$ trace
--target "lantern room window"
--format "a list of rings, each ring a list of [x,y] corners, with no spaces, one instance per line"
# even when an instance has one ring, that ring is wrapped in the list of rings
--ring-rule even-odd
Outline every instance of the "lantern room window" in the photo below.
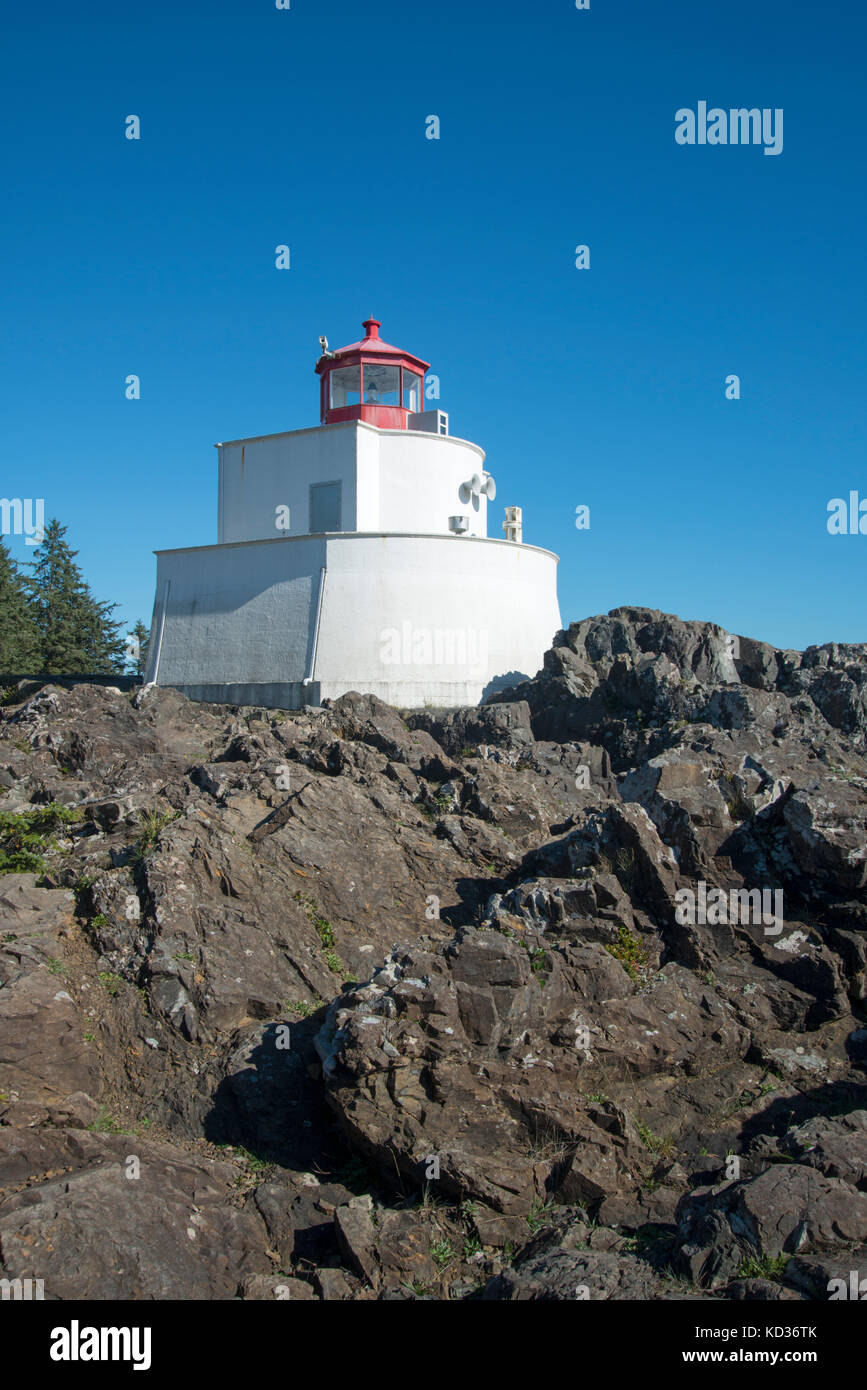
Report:
[[[329,373],[330,389],[330,395],[329,408],[337,408],[360,405],[361,399],[361,383],[360,366],[356,365],[343,368],[336,368]]]
[[[404,368],[402,372],[403,388],[403,408],[413,413],[421,412],[421,391],[422,379],[420,375],[411,372]]]
[[[321,418],[324,424],[343,424],[356,420],[384,430],[408,429],[410,417],[424,413],[424,386],[428,363],[391,345],[379,337],[380,322],[372,317],[364,321],[365,337],[337,351],[329,350],[326,338],[319,338],[323,351],[315,370],[320,379],[320,402]]]
[[[363,367],[363,390],[364,404],[390,406],[400,406],[400,368],[396,366],[364,362]]]

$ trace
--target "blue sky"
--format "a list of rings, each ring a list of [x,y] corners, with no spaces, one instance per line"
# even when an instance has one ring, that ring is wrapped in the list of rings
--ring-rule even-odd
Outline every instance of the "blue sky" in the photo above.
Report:
[[[524,507],[525,540],[558,552],[563,623],[631,602],[706,620],[784,646],[866,639],[867,536],[828,536],[828,500],[867,488],[864,403],[865,221],[863,70],[867,20],[859,4],[737,0],[711,7],[688,0],[595,0],[582,12],[570,0],[404,3],[388,0],[293,0],[287,12],[267,0],[152,0],[146,5],[45,3],[7,8],[3,20],[0,400],[3,408],[3,495],[46,498],[99,597],[118,601],[125,622],[151,618],[156,549],[216,540],[216,441],[317,424],[318,334],[339,345],[356,340],[369,312],[382,320],[382,337],[431,361],[454,433],[483,445],[499,488],[490,531],[498,534],[502,503]],[[703,100],[717,107],[784,108],[784,150],[677,145],[674,112]],[[141,141],[124,139],[126,115],[141,117]],[[275,246],[290,245],[292,269],[275,270]],[[576,505],[591,506],[590,531],[575,530]],[[141,377],[141,400],[124,399],[127,374]],[[725,400],[725,378],[740,376],[741,400]],[[590,245],[590,270],[575,269],[577,244]],[[425,139],[427,115],[440,116],[441,140]]]

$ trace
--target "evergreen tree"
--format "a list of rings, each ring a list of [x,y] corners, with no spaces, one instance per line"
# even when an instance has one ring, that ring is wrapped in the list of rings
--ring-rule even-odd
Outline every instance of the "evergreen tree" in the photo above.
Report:
[[[118,607],[117,603],[99,602],[86,588],[86,597],[82,606],[81,626],[86,662],[82,672],[90,674],[115,673],[123,674],[126,664],[126,640],[122,633],[122,623],[111,620],[111,614]]]
[[[55,518],[46,526],[44,538],[35,553],[29,585],[41,638],[40,672],[57,675],[70,674],[101,674],[124,671],[125,643],[120,634],[121,623],[111,620],[111,614],[118,605],[99,601],[93,596],[74,560],[77,555],[65,539],[66,531]]]
[[[132,674],[142,680],[144,676],[150,635],[149,628],[139,619],[136,623],[130,635],[133,646],[133,652],[128,658]]]
[[[8,674],[27,674],[36,672],[40,663],[40,634],[34,618],[33,608],[27,592],[25,580],[4,541],[0,540],[0,672]]]

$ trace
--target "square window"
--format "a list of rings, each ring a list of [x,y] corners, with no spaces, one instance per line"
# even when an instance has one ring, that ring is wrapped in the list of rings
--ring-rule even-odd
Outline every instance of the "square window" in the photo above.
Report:
[[[342,485],[339,481],[310,485],[310,532],[314,534],[326,532],[334,532],[342,530],[342,501],[341,497]]]

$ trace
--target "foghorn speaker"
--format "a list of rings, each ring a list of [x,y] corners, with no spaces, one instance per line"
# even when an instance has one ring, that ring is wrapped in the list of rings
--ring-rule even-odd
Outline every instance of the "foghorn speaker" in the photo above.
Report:
[[[496,484],[493,476],[488,474],[481,488],[481,492],[491,501],[495,500],[496,494]]]

